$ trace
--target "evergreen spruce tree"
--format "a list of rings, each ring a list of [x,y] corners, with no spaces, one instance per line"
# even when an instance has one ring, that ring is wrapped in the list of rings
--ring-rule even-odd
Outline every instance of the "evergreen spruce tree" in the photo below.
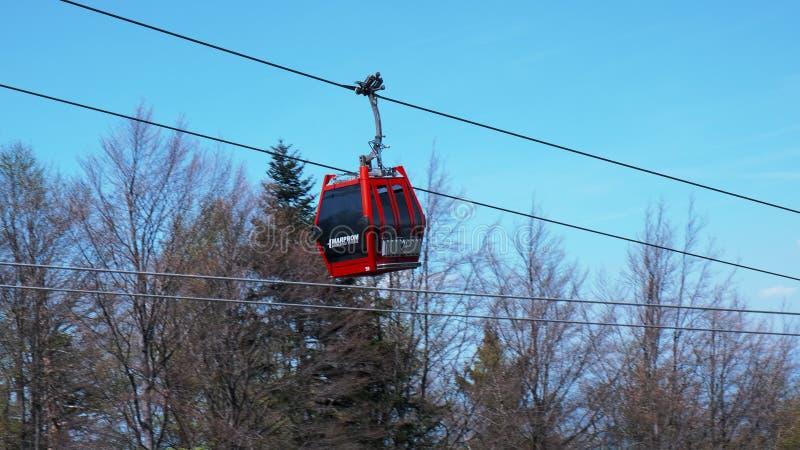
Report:
[[[264,276],[269,276],[319,280],[323,279],[324,265],[318,260],[313,242],[309,241],[309,227],[313,220],[315,198],[310,192],[314,184],[312,178],[303,174],[305,164],[294,159],[299,157],[299,152],[292,150],[292,146],[279,140],[277,145],[270,147],[274,153],[266,171],[267,179],[262,182],[261,206],[263,214],[253,221],[257,231],[253,243],[256,251],[254,268]]]
[[[371,313],[289,308],[283,309],[273,308],[264,313],[265,323],[281,324],[288,330],[282,342],[282,356],[287,362],[281,376],[285,400],[275,404],[290,420],[296,447],[309,449],[326,448],[399,448],[424,447],[435,438],[432,431],[437,422],[427,419],[428,409],[414,392],[407,392],[416,367],[413,363],[400,370],[400,361],[415,360],[414,349],[407,347],[407,332],[399,321]],[[262,206],[264,215],[254,223],[259,230],[254,268],[261,277],[311,281],[330,281],[316,248],[308,248],[308,225],[313,219],[315,198],[308,194],[314,183],[303,174],[304,164],[293,159],[298,154],[280,140],[272,149],[275,153],[267,169],[268,181],[263,183]],[[317,305],[370,306],[376,300],[347,289],[310,290],[288,286],[263,286],[252,298]],[[343,284],[356,284],[354,279],[339,281]]]
[[[270,147],[274,152],[267,171],[269,181],[264,182],[264,199],[269,209],[283,212],[293,222],[308,223],[312,220],[314,198],[310,193],[314,183],[310,176],[303,177],[304,163],[291,158],[297,157],[300,153],[291,150],[291,145],[287,145],[280,139],[277,145]]]

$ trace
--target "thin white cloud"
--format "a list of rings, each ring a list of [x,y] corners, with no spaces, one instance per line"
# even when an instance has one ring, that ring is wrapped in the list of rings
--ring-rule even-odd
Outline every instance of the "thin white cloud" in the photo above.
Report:
[[[784,298],[789,296],[793,294],[797,291],[797,288],[789,287],[779,285],[760,290],[758,295],[763,298]]]

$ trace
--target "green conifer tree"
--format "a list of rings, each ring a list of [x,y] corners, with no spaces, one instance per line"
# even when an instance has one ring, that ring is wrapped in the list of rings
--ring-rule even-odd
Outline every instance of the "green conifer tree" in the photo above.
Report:
[[[284,144],[283,140],[279,140],[277,145],[270,147],[274,153],[267,169],[268,181],[264,182],[264,199],[269,209],[281,211],[293,221],[309,223],[312,218],[314,197],[310,193],[314,183],[310,176],[303,176],[305,164],[294,159],[299,156],[299,152],[291,150],[291,145]]]

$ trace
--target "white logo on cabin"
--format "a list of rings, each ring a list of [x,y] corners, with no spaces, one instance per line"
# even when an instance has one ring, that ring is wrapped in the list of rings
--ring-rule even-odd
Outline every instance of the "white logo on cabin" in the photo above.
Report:
[[[334,238],[330,238],[327,245],[329,249],[343,247],[351,245],[358,244],[359,240],[359,234],[352,234],[354,235],[343,236]]]

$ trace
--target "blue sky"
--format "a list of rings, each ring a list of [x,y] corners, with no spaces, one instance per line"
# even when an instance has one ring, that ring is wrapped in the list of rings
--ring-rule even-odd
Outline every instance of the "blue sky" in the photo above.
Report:
[[[800,39],[798,2],[431,2],[356,3],[352,2],[146,1],[86,3],[347,84],[379,69],[386,79],[386,95],[729,190],[800,209]],[[274,145],[280,137],[300,150],[306,158],[344,167],[356,165],[374,131],[367,100],[354,94],[119,22],[55,1],[22,2],[2,0],[0,80],[5,83],[128,113],[142,101],[154,108],[154,119],[172,124],[182,114],[193,130],[257,146]],[[792,275],[800,275],[800,216],[699,190],[384,102],[381,106],[387,145],[386,163],[405,165],[411,176],[423,174],[433,146],[444,157],[454,183],[472,198],[526,211],[534,198],[546,217],[631,236],[639,234],[647,205],[663,200],[677,223],[684,219],[690,198],[707,223],[705,236],[713,241],[719,257]],[[98,151],[98,138],[119,123],[111,118],[11,92],[0,91],[0,144],[19,141],[32,145],[41,159],[65,174],[77,174],[79,158]],[[617,272],[625,260],[626,244],[556,227],[569,254],[593,272]],[[740,271],[735,279],[753,306],[768,307],[783,303],[800,310],[800,283]],[[246,166],[253,181],[260,180],[267,162],[266,156],[228,148]],[[498,215],[485,213],[477,219],[492,222]],[[309,167],[309,172],[320,178],[324,171]]]

